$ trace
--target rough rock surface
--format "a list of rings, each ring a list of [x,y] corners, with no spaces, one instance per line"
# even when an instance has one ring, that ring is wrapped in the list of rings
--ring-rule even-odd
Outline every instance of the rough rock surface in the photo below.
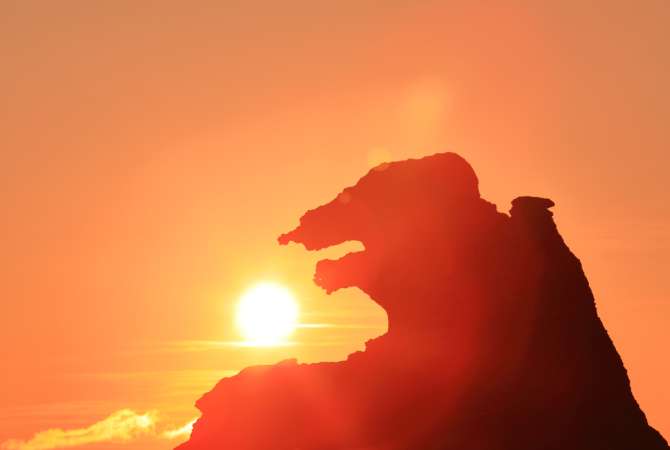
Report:
[[[190,438],[178,450],[451,450],[640,450],[669,449],[663,437],[650,426],[631,393],[626,370],[597,313],[593,297],[579,260],[571,253],[558,232],[551,214],[552,200],[523,196],[513,200],[510,215],[499,213],[494,205],[479,197],[477,176],[467,162],[454,153],[380,165],[329,203],[305,213],[296,229],[279,237],[280,243],[299,242],[312,251],[354,239],[362,242],[366,250],[318,263],[314,281],[329,292],[345,287],[359,287],[388,312],[389,333],[366,343],[366,349],[336,363],[300,364],[290,360],[273,366],[252,367],[222,381],[196,403],[202,413]]]

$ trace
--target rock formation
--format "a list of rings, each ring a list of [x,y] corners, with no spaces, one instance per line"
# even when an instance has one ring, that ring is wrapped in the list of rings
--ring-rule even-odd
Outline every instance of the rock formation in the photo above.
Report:
[[[344,362],[309,364],[286,361],[276,365],[248,368],[222,381],[196,403],[202,413],[189,440],[179,450],[586,450],[668,450],[667,442],[650,426],[631,393],[626,370],[597,314],[593,296],[578,259],[571,253],[558,232],[551,214],[552,200],[523,196],[513,200],[510,215],[498,212],[496,206],[479,197],[477,176],[467,162],[454,153],[443,153],[424,158],[380,165],[328,203],[305,213],[296,229],[279,237],[280,244],[297,241],[312,251],[352,240],[361,241],[365,250],[318,263],[314,281],[329,292],[346,287],[359,287],[388,312],[389,332],[367,343],[365,351],[354,353]]]

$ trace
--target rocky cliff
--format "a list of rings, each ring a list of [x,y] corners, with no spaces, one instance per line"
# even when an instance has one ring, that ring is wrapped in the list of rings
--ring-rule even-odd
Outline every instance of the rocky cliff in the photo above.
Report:
[[[352,240],[360,241],[366,249],[337,259],[318,262],[314,281],[329,292],[346,287],[359,287],[388,312],[389,333],[367,343],[365,351],[352,354],[344,362],[309,364],[287,361],[273,366],[253,367],[222,380],[196,403],[202,413],[190,438],[178,450],[432,450],[620,450],[669,449],[664,439],[648,424],[631,392],[626,370],[597,314],[594,299],[580,263],[561,238],[549,209],[555,204],[546,198],[520,197],[513,201],[510,215],[498,212],[496,206],[479,197],[477,176],[467,162],[456,154],[446,153],[415,160],[396,162],[377,167],[330,202],[304,214],[297,228],[279,238],[280,243],[297,242],[312,251]]]

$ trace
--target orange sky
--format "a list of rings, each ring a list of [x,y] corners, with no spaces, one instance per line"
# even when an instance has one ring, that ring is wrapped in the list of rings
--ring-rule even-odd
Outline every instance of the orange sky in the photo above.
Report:
[[[384,313],[357,290],[327,296],[311,283],[314,262],[321,257],[296,246],[277,247],[276,236],[294,227],[303,211],[327,201],[383,159],[402,159],[452,149],[468,159],[479,175],[482,194],[505,212],[514,196],[528,194],[553,198],[555,216],[564,238],[582,261],[597,299],[599,312],[627,366],[635,394],[653,425],[670,437],[670,359],[665,356],[670,339],[670,215],[667,183],[670,104],[670,4],[667,0],[638,2],[601,1],[512,2],[397,1],[292,1],[161,2],[5,1],[0,19],[1,91],[0,154],[3,255],[0,273],[0,372],[0,443],[51,428],[85,428],[124,408],[158,414],[157,429],[125,444],[84,445],[79,448],[166,450],[180,441],[161,438],[162,431],[178,428],[198,415],[191,404],[219,378],[249,365],[296,356],[302,361],[339,360],[385,329]],[[247,287],[264,278],[289,285],[301,302],[303,323],[328,323],[331,327],[299,329],[292,347],[253,349],[225,344],[238,338],[231,319],[235,301]]]

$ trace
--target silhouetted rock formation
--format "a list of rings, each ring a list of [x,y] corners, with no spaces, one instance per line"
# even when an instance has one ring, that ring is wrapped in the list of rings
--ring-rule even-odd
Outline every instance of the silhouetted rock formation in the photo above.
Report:
[[[579,261],[564,244],[552,219],[551,200],[531,197],[515,198],[509,217],[479,196],[476,174],[464,159],[447,152],[420,159],[385,164],[373,170],[331,202],[304,214],[297,228],[279,238],[280,243],[299,242],[312,251],[351,240],[362,241],[366,250],[318,263],[314,281],[329,292],[352,285],[361,289],[388,312],[389,333],[366,343],[366,351],[354,353],[344,362],[307,364],[288,361],[272,366],[252,367],[222,381],[196,403],[202,413],[189,440],[179,450],[434,450],[640,450],[669,449],[662,436],[650,427],[632,395],[626,371],[597,314],[592,294]]]

